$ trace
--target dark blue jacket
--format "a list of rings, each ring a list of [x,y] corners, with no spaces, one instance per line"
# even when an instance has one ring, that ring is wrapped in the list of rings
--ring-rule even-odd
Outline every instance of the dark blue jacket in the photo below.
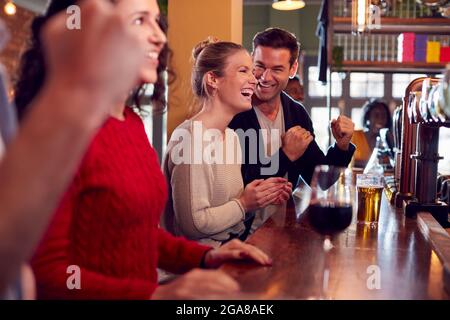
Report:
[[[298,160],[291,162],[284,153],[281,148],[271,158],[267,158],[260,156],[256,156],[257,161],[254,163],[255,156],[254,152],[264,154],[260,147],[264,147],[263,139],[259,129],[261,129],[254,109],[235,115],[229,126],[233,130],[241,129],[245,132],[249,129],[254,129],[258,132],[256,144],[247,138],[243,139],[239,134],[243,155],[242,175],[245,185],[256,179],[263,179],[273,176],[283,177],[287,171],[289,180],[295,187],[299,174],[309,184],[311,181],[315,166],[319,164],[330,164],[338,166],[348,166],[355,150],[355,146],[350,144],[348,151],[342,151],[335,145],[329,147],[326,157],[314,139],[304,153]],[[284,115],[285,131],[287,132],[290,128],[298,125],[307,130],[314,136],[313,126],[309,115],[303,105],[295,101],[282,91],[281,99]],[[272,174],[263,174],[260,169],[272,167],[276,167],[276,172]],[[278,157],[279,166],[271,165],[277,160],[273,157]],[[252,145],[253,154],[249,154],[250,145]],[[251,157],[253,157],[253,163],[250,163]]]

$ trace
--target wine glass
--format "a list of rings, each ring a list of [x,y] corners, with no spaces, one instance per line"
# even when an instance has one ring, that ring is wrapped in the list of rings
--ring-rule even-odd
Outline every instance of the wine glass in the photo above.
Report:
[[[351,170],[343,167],[321,165],[316,166],[311,183],[311,197],[309,206],[304,215],[310,225],[315,231],[324,236],[323,248],[324,252],[324,260],[321,293],[320,299],[328,299],[328,283],[330,270],[329,263],[329,253],[332,248],[332,238],[344,230],[352,223],[354,186],[352,180]]]

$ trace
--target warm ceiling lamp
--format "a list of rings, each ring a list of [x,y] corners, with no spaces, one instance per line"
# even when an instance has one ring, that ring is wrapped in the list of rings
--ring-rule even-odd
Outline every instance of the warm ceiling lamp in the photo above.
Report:
[[[273,8],[279,10],[294,10],[303,8],[305,6],[305,2],[301,0],[274,0],[273,4],[272,5]]]
[[[5,4],[4,8],[4,12],[8,15],[15,15],[17,10],[16,6],[12,1],[9,1]]]

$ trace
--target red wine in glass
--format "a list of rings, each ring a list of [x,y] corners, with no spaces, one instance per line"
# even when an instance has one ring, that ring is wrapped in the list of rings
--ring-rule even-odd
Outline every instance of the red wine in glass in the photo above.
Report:
[[[319,233],[326,236],[332,236],[345,230],[350,224],[352,220],[352,206],[349,204],[342,204],[330,201],[320,201],[309,205],[306,216],[311,226]]]
[[[320,299],[328,299],[328,284],[330,271],[329,260],[329,252],[333,247],[331,241],[333,237],[346,229],[352,223],[353,209],[354,188],[351,172],[348,168],[324,165],[316,166],[311,183],[311,194],[310,203],[304,215],[312,229],[324,237],[323,247],[324,253],[323,273]]]

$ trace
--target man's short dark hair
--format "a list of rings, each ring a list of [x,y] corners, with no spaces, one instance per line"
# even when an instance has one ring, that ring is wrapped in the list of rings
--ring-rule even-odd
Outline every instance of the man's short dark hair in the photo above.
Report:
[[[280,28],[269,28],[256,34],[253,39],[253,52],[259,46],[269,47],[277,49],[282,48],[288,49],[290,52],[290,59],[289,63],[292,66],[298,58],[299,54],[300,44],[294,34]]]

